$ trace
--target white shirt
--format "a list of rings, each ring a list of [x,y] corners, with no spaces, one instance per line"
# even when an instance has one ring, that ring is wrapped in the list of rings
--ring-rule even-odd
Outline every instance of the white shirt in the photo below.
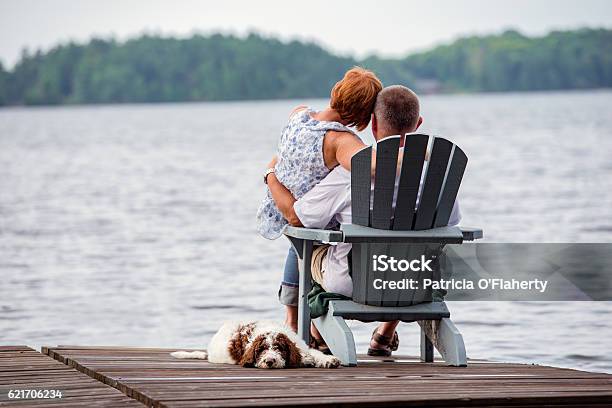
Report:
[[[339,165],[301,198],[294,203],[294,211],[304,226],[308,228],[324,229],[333,218],[341,224],[352,222],[351,209],[351,173]],[[339,293],[348,296],[352,296],[352,281],[349,274],[348,255],[352,245],[344,242],[330,247],[323,262],[323,288],[329,292]],[[455,201],[448,224],[448,226],[457,225],[461,218],[458,201]]]

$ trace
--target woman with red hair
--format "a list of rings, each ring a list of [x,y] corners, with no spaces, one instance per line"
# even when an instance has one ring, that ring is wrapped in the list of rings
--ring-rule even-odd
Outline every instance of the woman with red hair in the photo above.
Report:
[[[370,121],[378,93],[382,90],[382,83],[373,72],[356,66],[347,72],[341,80],[337,82],[331,91],[330,105],[321,111],[316,111],[306,106],[299,106],[291,112],[288,123],[282,131],[275,159],[270,164],[264,176],[264,182],[272,171],[278,180],[298,199],[311,189],[335,167],[340,165],[350,171],[351,156],[365,146],[351,128],[361,131],[366,128]],[[286,307],[287,315],[285,323],[295,331],[297,327],[298,270],[296,253],[290,248],[286,261],[284,275],[279,293],[280,300]],[[257,227],[260,234],[269,240],[278,238],[288,223],[276,206],[268,190],[257,214]]]

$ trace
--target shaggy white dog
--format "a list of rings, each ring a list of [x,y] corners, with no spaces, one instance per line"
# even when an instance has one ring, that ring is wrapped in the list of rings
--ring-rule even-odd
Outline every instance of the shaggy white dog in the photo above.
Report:
[[[304,367],[335,368],[340,365],[340,361],[334,356],[326,355],[316,349],[311,349],[290,329],[277,323],[269,321],[258,321],[254,322],[225,322],[211,340],[208,346],[208,352],[200,351],[179,351],[171,353],[172,357],[186,359],[206,359],[213,363],[238,364],[246,367],[269,368],[291,368]]]

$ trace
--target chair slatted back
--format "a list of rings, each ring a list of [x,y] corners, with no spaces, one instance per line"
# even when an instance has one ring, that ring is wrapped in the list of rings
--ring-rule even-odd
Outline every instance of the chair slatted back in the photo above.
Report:
[[[409,230],[412,228],[419,189],[422,170],[425,160],[426,151],[429,139],[427,135],[418,134],[406,138],[403,156],[400,178],[398,187],[397,206],[400,210],[396,212],[393,227],[394,230]]]
[[[352,222],[359,225],[370,226],[370,206],[371,184],[372,152],[371,146],[362,150],[354,155],[351,160],[351,189],[352,211]]]
[[[427,148],[430,136],[422,134],[411,134],[406,137],[397,186],[396,204],[394,210],[393,206],[398,168],[399,136],[388,137],[376,143],[376,159],[374,173],[374,186],[372,190],[372,147],[365,148],[353,156],[351,166],[352,223],[384,230],[423,230],[447,225],[454,205],[468,160],[466,155],[460,148],[444,138],[434,137],[430,157],[426,163]]]
[[[411,134],[406,137],[400,165],[398,165],[399,148],[401,140],[399,136],[388,137],[376,143],[375,164],[372,169],[373,152],[372,147],[365,148],[352,157],[351,177],[352,223],[382,230],[424,230],[447,225],[454,205],[467,163],[467,157],[461,149],[444,138],[433,138],[430,159],[426,160],[430,136],[423,134]],[[352,262],[353,300],[358,303],[379,306],[404,306],[431,301],[432,290],[423,288],[406,290],[386,288],[378,290],[371,285],[375,279],[392,280],[399,278],[397,270],[374,271],[372,262],[375,256],[385,255],[397,259],[417,259],[423,254],[432,254],[439,250],[439,244],[395,244],[362,242],[353,244]],[[430,270],[410,274],[418,280],[433,276]]]
[[[438,227],[447,226],[452,210],[463,176],[468,160],[466,155],[459,147],[455,145],[452,154],[452,159],[446,178],[442,194],[438,204],[433,227]]]
[[[452,143],[445,139],[435,138],[430,159],[427,168],[427,172],[422,191],[419,205],[416,213],[415,224],[413,229],[418,230],[428,229],[432,227],[433,221],[445,175],[452,147]]]
[[[397,163],[400,141],[400,137],[396,136],[385,139],[384,142],[377,145],[376,154],[376,162],[374,186],[374,197],[373,201],[371,225],[374,228],[389,230],[391,226],[391,222],[393,214],[393,201],[395,186],[395,178],[397,171]]]

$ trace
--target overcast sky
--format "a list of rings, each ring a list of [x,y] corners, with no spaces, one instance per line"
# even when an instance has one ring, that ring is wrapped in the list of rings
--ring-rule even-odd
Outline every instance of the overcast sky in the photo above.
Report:
[[[25,47],[34,50],[40,48],[45,49],[68,40],[85,41],[93,35],[125,39],[146,31],[160,34],[185,36],[197,31],[205,33],[216,31],[230,32],[241,35],[252,30],[286,39],[298,38],[313,40],[333,51],[360,56],[372,53],[388,56],[399,56],[468,34],[495,33],[507,28],[515,28],[532,35],[544,34],[552,29],[568,29],[585,26],[598,27],[612,27],[612,0],[582,0],[578,1],[556,0],[437,0],[369,0],[309,0],[305,1],[227,0],[204,1],[182,0],[0,0],[0,61],[11,68]]]

